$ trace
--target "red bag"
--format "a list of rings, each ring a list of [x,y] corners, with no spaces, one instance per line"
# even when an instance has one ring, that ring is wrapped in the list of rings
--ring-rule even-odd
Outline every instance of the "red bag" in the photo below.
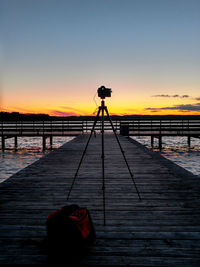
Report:
[[[46,224],[47,230],[47,240],[49,251],[51,255],[57,255],[61,256],[62,254],[69,257],[73,257],[75,255],[76,258],[82,254],[84,248],[94,243],[96,237],[94,228],[89,212],[86,208],[82,208],[77,205],[69,205],[57,210],[53,212],[48,216]]]
[[[93,230],[92,228],[91,219],[90,219],[88,210],[84,208],[82,208],[74,211],[69,217],[75,223],[81,234],[83,238],[83,239],[87,240],[87,237],[88,239],[90,235]]]

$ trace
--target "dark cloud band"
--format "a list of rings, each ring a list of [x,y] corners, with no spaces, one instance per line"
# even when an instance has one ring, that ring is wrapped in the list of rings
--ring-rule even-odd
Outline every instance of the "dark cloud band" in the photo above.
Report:
[[[171,107],[155,108],[147,108],[145,109],[153,112],[157,112],[161,110],[178,110],[183,112],[188,111],[195,111],[200,112],[200,103],[195,103],[197,104],[193,104],[179,105]]]
[[[151,97],[158,97],[173,98],[188,98],[191,96],[187,95],[181,95],[175,94],[175,95],[161,94],[157,94],[159,95],[154,95]]]

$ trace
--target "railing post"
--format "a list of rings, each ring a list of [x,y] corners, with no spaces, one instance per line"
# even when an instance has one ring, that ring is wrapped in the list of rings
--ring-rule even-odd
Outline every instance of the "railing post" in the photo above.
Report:
[[[184,120],[182,118],[182,133],[183,135],[184,125]]]
[[[161,118],[160,121],[160,135],[161,133],[162,125]]]
[[[159,139],[159,149],[162,149],[162,129],[161,131],[162,127],[162,123],[160,118],[160,126]]]
[[[21,119],[20,123],[21,121],[21,129],[20,127],[21,131],[20,133],[22,134],[23,130],[23,124]]]

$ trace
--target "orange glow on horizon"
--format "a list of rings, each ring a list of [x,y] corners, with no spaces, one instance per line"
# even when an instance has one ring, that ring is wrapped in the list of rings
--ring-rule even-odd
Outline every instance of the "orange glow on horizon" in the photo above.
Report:
[[[98,106],[101,105],[101,101],[96,94],[95,98],[94,96],[96,92],[92,88],[90,93],[86,91],[87,87],[80,89],[72,88],[69,95],[65,92],[62,93],[62,88],[49,90],[48,94],[40,88],[36,91],[32,90],[30,94],[30,91],[20,94],[20,89],[18,94],[16,89],[14,94],[3,94],[3,103],[9,103],[6,105],[2,105],[1,111],[8,112],[18,112],[24,114],[47,114],[51,116],[56,116],[61,117],[66,116],[88,116],[95,115],[97,112]],[[200,115],[199,105],[197,96],[182,97],[183,93],[178,97],[174,97],[172,92],[169,93],[169,97],[156,97],[157,93],[148,93],[142,86],[136,85],[133,89],[127,86],[128,91],[124,92],[119,86],[113,92],[111,98],[106,98],[105,102],[111,115],[190,115]],[[195,105],[197,108],[195,111]]]
[[[47,114],[51,116],[65,117],[72,116],[95,116],[97,113],[98,108],[95,109],[97,110],[91,109],[89,109],[79,110],[75,108],[71,108],[67,109],[68,108],[62,109],[63,108],[58,109],[56,108],[51,110],[44,108],[33,109],[19,108],[1,108],[1,112],[7,112],[11,113],[12,112],[18,112],[22,114]],[[122,108],[109,108],[108,106],[108,108],[110,115],[117,115],[121,116],[128,115],[200,115],[200,111],[189,111],[169,110],[162,110],[156,111],[146,110],[143,108],[139,108],[135,109],[127,108],[126,109]]]

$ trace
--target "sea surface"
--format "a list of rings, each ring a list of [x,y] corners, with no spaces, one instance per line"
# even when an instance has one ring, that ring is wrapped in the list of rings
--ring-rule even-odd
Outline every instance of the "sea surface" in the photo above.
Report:
[[[42,152],[42,137],[22,137],[18,139],[18,149],[16,152],[14,149],[14,142],[13,138],[6,140],[6,148],[5,152],[0,151],[0,182],[2,182],[20,170],[24,168],[30,164],[34,162],[46,154],[51,152],[50,146],[47,142],[47,150],[44,152]],[[187,144],[187,137],[163,137],[163,149],[160,151],[158,148],[158,143],[156,139],[154,143],[155,145],[153,150],[158,151],[163,156],[172,161],[196,175],[200,176],[200,139],[191,138],[191,147],[189,148]],[[53,137],[53,150],[61,146],[65,143],[73,139],[75,137]],[[151,149],[150,137],[132,137],[136,140],[145,146]]]

